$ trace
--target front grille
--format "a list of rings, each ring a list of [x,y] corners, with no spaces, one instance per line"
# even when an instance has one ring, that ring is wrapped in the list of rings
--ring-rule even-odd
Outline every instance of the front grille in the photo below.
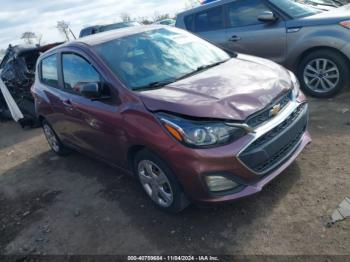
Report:
[[[266,161],[260,164],[254,168],[254,172],[261,173],[265,172],[270,169],[270,167],[275,165],[293,149],[297,145],[306,129],[306,125],[305,127],[302,131],[298,132],[295,136],[288,144],[281,148],[278,152],[273,155]]]
[[[306,129],[307,123],[307,104],[302,104],[285,120],[280,124],[256,140],[240,154],[240,160],[247,166],[256,173],[263,174],[278,166],[278,165],[287,155],[291,154],[299,142]]]
[[[290,126],[303,111],[306,105],[304,104],[302,104],[284,121],[279,125],[259,138],[249,146],[247,150],[253,150],[258,147],[270,140],[277,135]]]
[[[281,110],[286,106],[291,99],[292,95],[292,91],[289,91],[289,92],[285,94],[270,106],[266,109],[263,110],[252,116],[247,119],[246,123],[253,128],[258,126],[262,124],[272,118],[274,116],[271,116],[270,112],[273,107],[278,104],[280,104]]]

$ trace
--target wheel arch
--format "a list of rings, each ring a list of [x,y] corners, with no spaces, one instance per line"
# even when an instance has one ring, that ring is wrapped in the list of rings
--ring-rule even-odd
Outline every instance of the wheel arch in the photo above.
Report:
[[[145,149],[147,149],[147,147],[143,145],[133,145],[128,149],[127,156],[127,164],[128,168],[132,171],[134,171],[134,161],[137,154],[141,151]]]
[[[298,57],[294,66],[295,70],[299,70],[299,67],[303,59],[303,58],[312,53],[321,50],[328,50],[337,53],[345,58],[350,68],[350,61],[349,57],[345,55],[342,51],[336,48],[328,46],[314,46],[303,51]]]

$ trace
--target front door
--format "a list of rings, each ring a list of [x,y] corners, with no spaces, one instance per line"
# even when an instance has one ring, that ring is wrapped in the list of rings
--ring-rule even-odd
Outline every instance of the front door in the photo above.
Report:
[[[258,16],[265,11],[271,11],[264,3],[262,0],[236,0],[227,5],[227,14],[228,22],[226,36],[225,48],[238,52],[257,56],[270,59],[278,63],[284,63],[286,52],[286,29],[284,20],[280,18],[273,22],[263,22],[258,20]]]
[[[78,147],[98,157],[111,162],[120,166],[123,153],[123,149],[119,147],[124,136],[121,130],[118,126],[122,120],[119,113],[119,108],[115,90],[104,82],[101,75],[88,61],[78,54],[72,53],[62,53],[62,72],[64,86],[63,91],[68,95],[64,102],[69,109],[67,113],[67,119],[71,120],[69,124],[69,131],[74,139],[73,143]],[[88,83],[96,83],[102,87],[104,95],[104,100],[93,99],[85,97],[80,93],[80,86]]]

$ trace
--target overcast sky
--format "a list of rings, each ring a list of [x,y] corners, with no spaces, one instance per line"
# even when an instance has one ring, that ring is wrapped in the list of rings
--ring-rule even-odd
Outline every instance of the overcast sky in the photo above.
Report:
[[[102,24],[106,24],[120,21],[120,14],[127,13],[134,18],[145,16],[152,17],[156,11],[161,14],[166,13],[174,14],[174,13],[184,9],[187,0],[0,0],[0,49],[6,49],[9,43],[14,44],[19,44],[24,42],[20,39],[22,32],[31,31],[43,35],[42,42],[46,43],[50,43],[64,40],[63,36],[59,34],[56,28],[55,28],[57,21],[64,20],[69,22],[74,33],[78,35],[81,28],[89,25]]]

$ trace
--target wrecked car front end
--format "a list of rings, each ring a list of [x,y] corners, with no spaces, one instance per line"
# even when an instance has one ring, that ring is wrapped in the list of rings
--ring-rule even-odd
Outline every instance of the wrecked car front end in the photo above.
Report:
[[[35,68],[38,57],[39,58],[40,54],[60,44],[61,43],[56,43],[43,46],[34,47],[12,46],[10,45],[6,51],[5,55],[0,65],[1,90],[0,95],[0,119],[5,120],[12,119],[19,122],[22,127],[27,126],[33,127],[37,125],[37,122],[34,105],[34,100],[31,94],[30,89],[34,82],[35,74]]]

